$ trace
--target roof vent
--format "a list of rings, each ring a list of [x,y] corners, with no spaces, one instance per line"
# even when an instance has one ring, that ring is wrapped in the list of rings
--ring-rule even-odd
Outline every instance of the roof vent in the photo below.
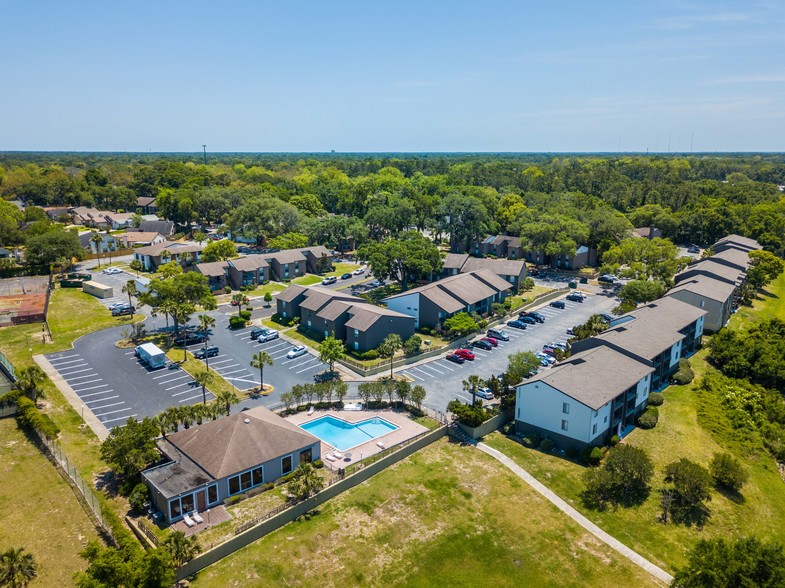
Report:
[[[245,424],[250,424],[251,420],[249,418],[245,418],[244,421]]]

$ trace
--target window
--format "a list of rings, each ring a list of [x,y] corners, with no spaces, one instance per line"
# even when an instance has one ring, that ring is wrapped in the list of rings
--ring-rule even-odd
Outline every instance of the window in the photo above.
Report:
[[[593,410],[593,418],[596,418],[598,415],[598,410]]]
[[[354,343],[354,348],[355,350],[359,350],[359,343],[360,342],[356,341]]]
[[[568,431],[568,421],[566,420],[562,420],[561,423],[561,429],[564,431]]]
[[[180,499],[176,498],[170,502],[170,519],[175,519],[180,517],[182,513],[181,508]]]
[[[607,414],[604,418],[604,423],[607,423],[608,418]]]
[[[359,336],[359,331],[358,329],[354,329],[354,336],[357,337]]]
[[[229,493],[230,495],[238,493],[240,490],[239,481],[239,477],[236,476],[229,479]]]
[[[228,479],[229,494],[232,495],[249,489],[262,483],[263,483],[263,469],[261,466],[250,471],[244,472]]]
[[[310,448],[300,452],[299,459],[300,463],[310,463],[312,460],[312,448],[311,450]]]
[[[592,428],[592,435],[596,435],[597,429],[597,424],[595,423]]]
[[[187,513],[191,512],[195,510],[194,501],[194,497],[192,493],[188,495],[181,498],[181,504],[182,512]]]
[[[286,456],[281,459],[282,469],[282,474],[286,474],[292,472],[292,456]]]
[[[570,406],[569,403],[563,403],[563,408],[562,410],[564,414],[569,414],[569,410]]]
[[[207,488],[207,498],[208,504],[215,504],[218,500],[218,489],[216,483]]]
[[[252,477],[252,481],[253,487],[263,483],[263,467],[259,467],[251,471]]]
[[[705,304],[705,301],[701,300],[700,303],[700,308],[704,308]]]

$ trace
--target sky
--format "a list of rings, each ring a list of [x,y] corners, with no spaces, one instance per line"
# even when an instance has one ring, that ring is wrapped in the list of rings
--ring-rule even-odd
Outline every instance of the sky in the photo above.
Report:
[[[169,0],[149,2],[0,0],[0,150],[133,151],[200,151],[205,143],[209,152],[391,152],[477,151],[492,152],[646,152],[785,151],[785,2],[577,1],[376,1],[306,0],[211,2]]]

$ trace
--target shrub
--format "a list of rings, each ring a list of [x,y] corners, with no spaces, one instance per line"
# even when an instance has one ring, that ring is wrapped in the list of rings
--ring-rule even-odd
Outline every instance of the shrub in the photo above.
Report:
[[[749,475],[742,465],[741,462],[729,453],[715,454],[709,464],[709,470],[717,485],[737,494],[748,480]]]
[[[26,397],[20,396],[16,401],[18,410],[17,417],[18,423],[23,427],[33,428],[46,437],[52,439],[56,439],[60,431],[57,426],[48,415],[41,413],[36,407],[35,402]]]
[[[661,406],[664,402],[664,398],[663,394],[659,393],[653,393],[649,396],[648,405],[653,407]]]
[[[513,422],[509,422],[504,424],[501,428],[501,430],[502,434],[506,435],[510,435],[514,433],[514,424]]]
[[[370,350],[360,354],[361,359],[366,360],[374,360],[379,358],[379,353],[378,351],[374,349],[375,350]]]
[[[129,503],[134,513],[139,514],[144,514],[144,503],[149,499],[149,491],[147,486],[143,483],[138,483],[133,489],[129,496]]]
[[[673,375],[672,380],[676,385],[685,385],[691,383],[694,377],[694,373],[691,368],[689,362],[685,357],[679,360],[679,370]]]
[[[566,455],[571,459],[575,459],[578,455],[578,450],[572,447],[571,447],[566,450]]]
[[[225,286],[224,289],[224,293],[229,294],[233,291],[232,290],[230,286]]]
[[[248,497],[244,494],[237,494],[224,499],[224,506],[230,506],[236,504]]]
[[[246,324],[247,320],[239,316],[232,315],[229,320],[230,329],[237,329],[244,328]]]
[[[650,406],[640,415],[638,419],[637,426],[643,429],[652,429],[657,425],[658,421],[658,410],[655,406]]]
[[[599,447],[592,447],[588,446],[581,453],[579,458],[581,462],[585,463],[586,465],[595,466],[599,465],[601,461],[604,456],[604,451]]]
[[[539,448],[540,450],[545,452],[549,452],[553,449],[555,445],[553,441],[549,438],[545,437],[547,438],[542,439],[541,444],[540,442]]]
[[[323,468],[324,466],[323,461],[320,459],[318,459],[313,462],[313,466],[318,469]]]
[[[420,330],[420,332],[424,335],[428,336],[433,335],[433,329],[426,327],[422,327]]]
[[[521,442],[525,447],[530,448],[534,448],[535,446],[531,437],[529,436],[524,436],[521,441]]]
[[[244,319],[245,321],[249,321],[251,318],[251,312],[247,310],[243,310],[238,313],[240,318]]]
[[[645,451],[627,444],[623,444],[609,451],[600,467],[587,469],[583,475],[586,489],[581,495],[582,501],[587,507],[602,510],[609,504],[628,507],[642,504],[649,495],[650,488],[649,484],[654,472],[653,464]]]
[[[528,434],[532,444],[531,446],[534,447],[539,447],[543,439],[542,435],[536,432],[531,432],[533,433]]]
[[[421,350],[422,340],[419,336],[415,335],[406,340],[404,344],[404,347],[406,355],[414,355],[419,354]]]
[[[612,435],[609,441],[609,445],[614,448],[620,441],[620,439],[618,435]]]

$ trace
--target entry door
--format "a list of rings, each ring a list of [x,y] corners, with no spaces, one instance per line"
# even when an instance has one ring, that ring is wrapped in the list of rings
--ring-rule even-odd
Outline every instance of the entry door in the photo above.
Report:
[[[197,496],[197,511],[201,512],[206,509],[206,496],[204,488],[203,490],[197,492],[196,498]]]

